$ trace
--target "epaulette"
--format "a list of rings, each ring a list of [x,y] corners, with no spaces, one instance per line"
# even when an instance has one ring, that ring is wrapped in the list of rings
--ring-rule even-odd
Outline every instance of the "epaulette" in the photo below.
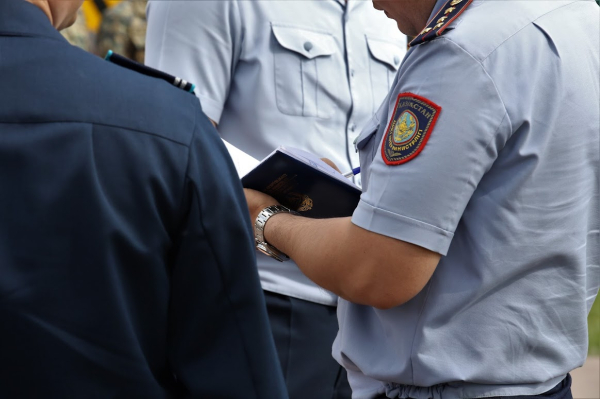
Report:
[[[474,0],[449,0],[440,10],[428,23],[426,27],[410,42],[409,47],[413,47],[422,43],[430,41],[440,36],[455,19],[466,10],[466,9]]]
[[[129,59],[120,55],[116,54],[110,49],[104,59],[124,68],[132,70],[142,74],[148,76],[164,80],[173,85],[189,93],[193,94],[196,87],[195,85],[180,78],[176,77]]]

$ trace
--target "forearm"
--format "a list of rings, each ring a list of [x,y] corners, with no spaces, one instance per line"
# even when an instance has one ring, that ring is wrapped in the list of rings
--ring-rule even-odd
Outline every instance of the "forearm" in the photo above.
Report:
[[[350,218],[312,219],[282,213],[278,213],[268,219],[263,232],[265,241],[294,259],[304,274],[317,284],[352,302],[384,309],[400,305],[411,299],[421,291],[431,277],[440,259],[439,254],[409,243],[366,230],[353,224]],[[263,193],[249,189],[244,189],[251,221],[255,222],[260,212],[270,206],[278,204],[275,199]]]
[[[291,257],[299,266],[305,275],[320,286],[333,292],[342,297],[346,297],[342,273],[343,265],[348,266],[347,251],[343,250],[347,242],[347,225],[351,223],[349,218],[333,219],[312,219],[294,216],[287,214],[278,214],[271,218],[265,226],[265,240]]]
[[[352,302],[385,309],[402,304],[419,293],[431,276],[439,259],[438,255],[419,247],[365,230],[353,224],[350,218],[322,219],[311,219],[285,214],[279,214],[272,217],[265,226],[265,240],[290,256],[298,265],[305,275],[317,284]]]

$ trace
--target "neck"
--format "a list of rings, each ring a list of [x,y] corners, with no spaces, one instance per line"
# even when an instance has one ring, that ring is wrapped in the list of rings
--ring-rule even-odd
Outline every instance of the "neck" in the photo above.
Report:
[[[426,0],[424,1],[422,0],[417,2],[418,22],[419,23],[415,24],[419,32],[427,26],[427,23],[434,10],[438,0]]]
[[[54,23],[52,15],[49,4],[47,0],[24,0],[36,6],[42,10],[46,15],[50,21],[53,26],[55,24]]]
[[[389,17],[395,20],[398,24],[398,28],[405,34],[409,36],[416,37],[425,27],[434,9],[437,2],[436,0],[403,0],[396,3],[391,0],[379,0],[383,4],[400,4],[400,6],[394,7],[390,6],[386,11]]]

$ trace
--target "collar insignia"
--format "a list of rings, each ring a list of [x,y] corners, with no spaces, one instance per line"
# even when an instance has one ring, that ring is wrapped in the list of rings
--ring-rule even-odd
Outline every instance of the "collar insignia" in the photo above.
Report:
[[[474,0],[449,0],[428,23],[427,25],[420,33],[408,46],[411,47],[430,41],[440,36],[455,19],[466,10],[466,9]]]
[[[404,93],[399,95],[389,124],[382,145],[382,158],[387,165],[399,165],[408,162],[417,156],[424,148],[435,125],[441,111],[441,107],[427,99],[411,93]]]

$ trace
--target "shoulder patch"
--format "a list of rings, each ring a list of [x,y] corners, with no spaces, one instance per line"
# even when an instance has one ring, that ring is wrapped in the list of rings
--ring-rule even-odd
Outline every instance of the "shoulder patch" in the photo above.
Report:
[[[382,155],[384,162],[388,165],[399,165],[408,162],[417,156],[424,148],[435,125],[441,111],[441,107],[427,99],[411,93],[404,93],[399,95],[382,144]]]
[[[430,41],[440,36],[455,19],[466,10],[469,5],[474,1],[472,0],[449,0],[432,19],[428,23],[426,27],[421,31],[419,35],[410,42],[409,47],[413,47],[422,43]]]

